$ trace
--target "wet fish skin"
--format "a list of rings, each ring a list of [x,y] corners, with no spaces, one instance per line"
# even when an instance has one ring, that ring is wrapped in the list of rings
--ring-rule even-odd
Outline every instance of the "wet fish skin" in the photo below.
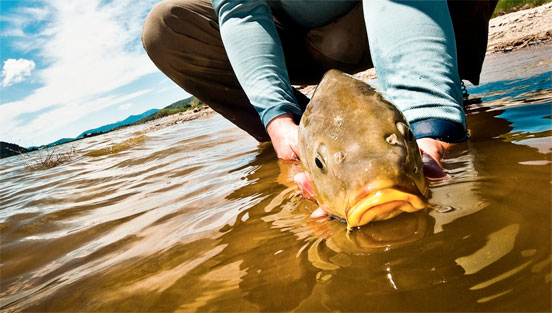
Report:
[[[369,85],[360,80],[336,70],[330,70],[325,75],[316,90],[301,119],[299,127],[299,146],[302,163],[312,182],[318,203],[325,211],[337,217],[345,219],[350,227],[360,226],[374,220],[388,219],[405,211],[417,211],[428,205],[425,199],[428,189],[424,176],[421,156],[415,139],[408,123],[402,114],[394,105],[387,101]]]

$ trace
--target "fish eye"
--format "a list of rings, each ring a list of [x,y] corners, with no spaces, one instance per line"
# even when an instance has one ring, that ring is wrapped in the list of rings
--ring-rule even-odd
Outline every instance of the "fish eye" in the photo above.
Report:
[[[317,168],[318,167],[321,171],[324,175],[327,171],[326,162],[328,158],[328,152],[327,148],[324,144],[320,144],[317,149],[316,148],[314,162]]]
[[[320,157],[318,156],[315,157],[315,162],[316,166],[320,169],[324,169],[325,166],[324,165]]]

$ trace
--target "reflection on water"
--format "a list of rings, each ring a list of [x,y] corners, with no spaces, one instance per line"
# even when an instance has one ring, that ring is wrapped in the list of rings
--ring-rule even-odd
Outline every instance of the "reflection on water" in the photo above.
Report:
[[[0,161],[0,229],[1,233],[0,270],[0,308],[7,311],[426,311],[458,310],[463,311],[551,311],[551,202],[552,94],[550,65],[543,64],[545,51],[537,49],[489,58],[481,86],[469,88],[473,97],[482,99],[466,108],[472,139],[453,148],[444,164],[452,179],[432,186],[431,201],[440,209],[403,215],[391,220],[373,223],[347,235],[345,224],[335,220],[313,220],[308,217],[316,204],[301,198],[296,188],[283,185],[281,174],[294,166],[277,160],[269,144],[259,144],[218,116],[188,122],[147,133],[140,125],[73,143],[80,156],[69,163],[48,170],[26,172],[23,159],[13,157]],[[511,63],[529,71],[511,71]]]

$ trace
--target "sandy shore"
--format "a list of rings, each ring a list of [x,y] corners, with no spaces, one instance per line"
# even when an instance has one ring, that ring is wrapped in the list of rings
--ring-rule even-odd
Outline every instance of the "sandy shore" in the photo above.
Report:
[[[501,52],[507,52],[521,49],[533,45],[542,44],[552,41],[552,2],[535,8],[514,12],[491,19],[489,26],[489,38],[487,54]]]
[[[489,38],[487,54],[500,53],[505,53],[518,50],[535,45],[552,43],[552,2],[535,8],[523,10],[496,17],[490,20],[489,27]],[[148,128],[152,130],[169,126],[186,121],[208,116],[216,112],[207,107],[203,107],[190,111],[184,112],[147,122]],[[353,75],[359,78],[365,80],[375,79],[377,77],[374,69],[370,69]],[[316,86],[308,86],[300,89],[305,94],[310,95],[314,90]]]
[[[203,106],[192,110],[182,112],[157,119],[146,122],[146,128],[143,132],[149,132],[177,124],[187,121],[196,119],[202,117],[206,117],[215,113],[216,112],[207,106]]]

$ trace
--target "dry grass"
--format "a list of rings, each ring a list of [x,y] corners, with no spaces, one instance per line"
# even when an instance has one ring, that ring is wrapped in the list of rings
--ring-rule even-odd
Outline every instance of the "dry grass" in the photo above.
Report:
[[[141,135],[136,137],[130,138],[120,143],[114,144],[105,148],[100,149],[92,151],[86,154],[86,156],[97,157],[106,155],[120,152],[136,145],[146,140],[147,137],[145,135]]]
[[[71,161],[76,157],[77,153],[76,149],[72,147],[68,150],[64,151],[60,151],[55,147],[50,147],[46,148],[41,148],[34,152],[30,153],[20,153],[20,155],[25,161],[25,167],[27,170],[34,171],[52,168]]]

